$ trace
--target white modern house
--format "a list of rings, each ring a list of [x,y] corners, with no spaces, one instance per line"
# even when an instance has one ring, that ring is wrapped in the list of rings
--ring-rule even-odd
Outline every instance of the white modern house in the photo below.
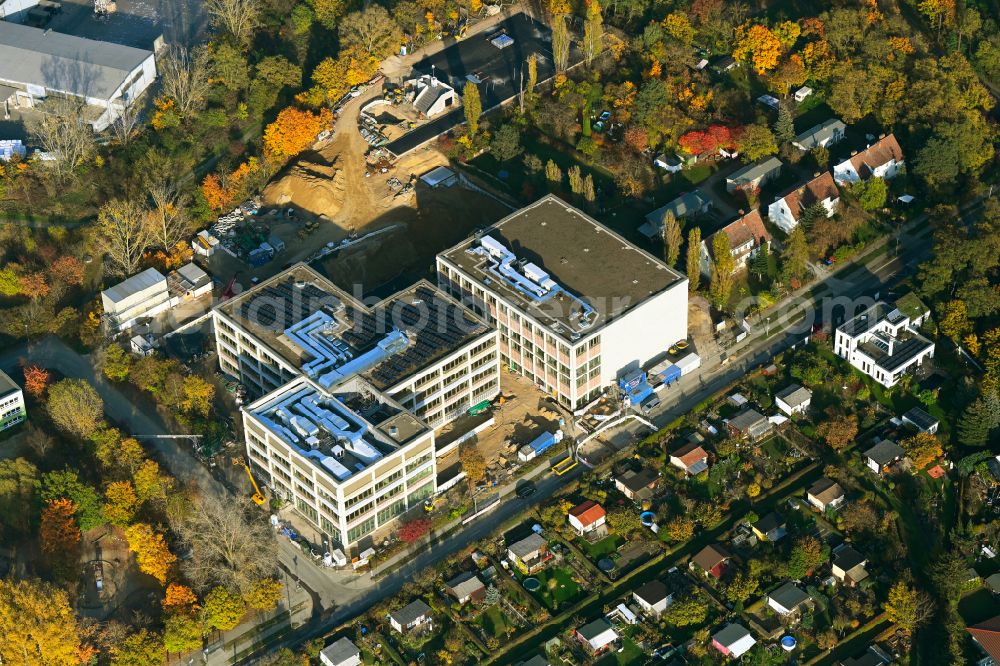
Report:
[[[157,73],[153,51],[79,37],[0,20],[0,97],[0,105],[5,102],[14,108],[31,108],[50,96],[67,96],[82,99],[87,104],[86,119],[96,132],[107,128],[121,113],[122,108],[137,99],[155,80]]]
[[[582,212],[550,194],[437,256],[438,285],[499,329],[501,361],[512,370],[522,374],[567,407],[576,411],[593,401],[622,374],[642,367],[687,335],[688,278]]]
[[[934,343],[919,334],[909,318],[896,307],[880,301],[837,328],[835,335],[835,352],[857,369],[886,387],[895,386],[903,375],[919,367],[925,359],[934,357]]]
[[[835,508],[843,504],[845,500],[845,492],[838,482],[825,477],[816,481],[807,491],[807,501],[816,508],[821,511],[825,511],[829,508]]]
[[[4,372],[0,371],[0,432],[23,422],[26,417],[26,408],[22,389]]]
[[[809,595],[790,580],[768,594],[767,599],[768,606],[778,614],[784,616],[792,615],[796,613],[808,603],[810,599]]]
[[[403,512],[423,504],[436,490],[436,461],[433,430],[398,403],[356,374],[327,389],[305,377],[300,377],[242,409],[249,461],[278,498],[288,501],[333,543],[342,548],[350,547],[369,534],[395,521]]]
[[[849,159],[833,166],[833,178],[840,184],[849,184],[874,177],[890,180],[900,173],[904,166],[904,156],[898,142],[893,134],[882,135],[879,140],[862,151],[854,153]]]
[[[839,191],[830,172],[823,172],[804,184],[799,186],[776,198],[774,202],[768,206],[767,213],[769,220],[786,233],[790,233],[799,223],[805,211],[818,204],[822,206],[825,217],[832,217],[837,211],[839,203]]]

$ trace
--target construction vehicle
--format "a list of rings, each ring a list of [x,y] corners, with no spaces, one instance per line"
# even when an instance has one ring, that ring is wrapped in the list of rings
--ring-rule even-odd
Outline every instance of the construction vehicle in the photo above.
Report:
[[[261,492],[254,478],[250,468],[244,461],[238,461],[244,468],[255,491],[254,495],[252,497],[253,502],[262,507],[266,502],[266,498]]]

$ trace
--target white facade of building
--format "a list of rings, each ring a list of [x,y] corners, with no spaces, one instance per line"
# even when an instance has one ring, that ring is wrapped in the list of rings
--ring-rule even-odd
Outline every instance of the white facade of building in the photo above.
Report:
[[[438,284],[500,329],[500,359],[511,369],[521,373],[572,410],[588,404],[625,371],[642,366],[677,342],[687,338],[687,279],[605,227],[551,195],[503,219],[479,238],[470,239],[437,257]],[[583,293],[573,287],[580,284],[600,284],[603,276],[626,283],[636,298],[617,290],[609,281],[606,295]],[[607,252],[620,265],[605,265],[587,259],[589,253]],[[563,266],[576,284],[562,284]],[[521,254],[529,252],[544,264],[544,269]],[[643,292],[644,279],[661,279]],[[534,247],[519,239],[523,235],[538,240]],[[500,239],[524,245],[510,250]],[[628,280],[630,265],[642,273]]]
[[[170,297],[166,278],[154,268],[149,268],[102,292],[102,304],[106,320],[110,329],[115,332],[128,330],[143,320],[152,318],[169,308]]]
[[[861,314],[837,328],[835,336],[835,352],[857,369],[887,387],[893,387],[904,374],[920,365],[925,359],[934,357],[934,344],[917,333],[910,320],[897,309],[880,301]]]
[[[436,489],[436,462],[433,431],[390,398],[356,377],[329,392],[305,378],[299,378],[242,410],[249,457],[256,468],[266,471],[274,494],[290,502],[335,544],[345,548],[393,521],[406,510],[422,504]],[[356,408],[349,402],[353,397],[366,408]]]
[[[798,225],[802,210],[792,210],[798,207],[798,201],[796,197],[787,196],[778,198],[768,206],[767,215],[770,221],[785,232],[789,233]],[[818,202],[823,205],[828,218],[833,216],[837,211],[839,203],[839,197],[830,196]]]
[[[23,422],[26,417],[26,408],[22,389],[4,372],[0,371],[0,431],[10,428]]]

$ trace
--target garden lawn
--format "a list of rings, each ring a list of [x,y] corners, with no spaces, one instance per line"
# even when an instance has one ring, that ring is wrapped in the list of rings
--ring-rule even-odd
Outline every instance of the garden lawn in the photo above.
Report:
[[[507,635],[509,626],[506,619],[500,609],[497,605],[492,605],[478,617],[478,622],[487,633],[499,639],[503,638]]]
[[[579,585],[573,580],[571,572],[567,568],[555,567],[540,572],[535,576],[541,583],[540,589],[535,593],[545,606],[551,610],[578,597],[580,593]]]
[[[583,539],[578,539],[578,543],[583,551],[595,562],[600,559],[616,553],[623,540],[617,535],[612,534],[598,541],[591,543]]]
[[[643,654],[635,642],[628,638],[622,638],[621,643],[623,648],[621,652],[613,652],[606,655],[596,663],[599,666],[635,666],[644,663]]]

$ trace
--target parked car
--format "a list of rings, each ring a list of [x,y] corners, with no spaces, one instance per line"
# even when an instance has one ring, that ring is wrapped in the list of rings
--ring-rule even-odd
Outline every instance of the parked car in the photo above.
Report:
[[[531,496],[535,493],[537,489],[534,483],[530,482],[527,482],[517,487],[516,491],[516,495],[521,499],[525,499]]]

